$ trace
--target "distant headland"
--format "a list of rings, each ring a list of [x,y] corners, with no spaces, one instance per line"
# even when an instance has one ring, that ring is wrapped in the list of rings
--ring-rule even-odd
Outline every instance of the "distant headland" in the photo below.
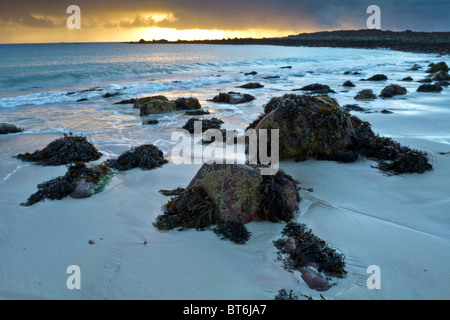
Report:
[[[234,38],[211,40],[187,40],[169,41],[164,39],[148,41],[142,39],[136,42],[125,42],[129,44],[148,44],[152,43],[173,44],[211,44],[234,45],[267,45],[290,46],[321,47],[364,48],[372,49],[379,48],[385,48],[393,50],[423,53],[450,54],[450,32],[419,32],[407,30],[405,31],[389,31],[364,29],[362,30],[353,30],[327,31],[311,33],[305,33],[276,38]]]

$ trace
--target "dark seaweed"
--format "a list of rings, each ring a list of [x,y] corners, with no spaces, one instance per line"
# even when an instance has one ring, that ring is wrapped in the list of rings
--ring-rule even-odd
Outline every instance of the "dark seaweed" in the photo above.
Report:
[[[157,217],[154,226],[161,230],[171,230],[176,228],[187,229],[192,229],[203,230],[218,222],[218,212],[213,200],[209,198],[204,189],[195,187],[188,188],[179,195],[171,199],[167,204],[163,206],[164,214]]]
[[[213,229],[214,233],[221,236],[222,239],[226,239],[238,244],[245,244],[250,238],[251,234],[245,226],[241,223],[237,222],[228,221],[226,222],[221,222],[218,226]]]
[[[289,222],[294,216],[294,212],[289,208],[288,203],[283,194],[283,187],[285,183],[289,183],[291,182],[295,185],[298,183],[291,177],[280,170],[274,175],[267,175],[263,176],[263,182],[259,194],[260,206],[258,212],[258,216],[267,221],[276,222],[284,221]],[[300,196],[297,191],[297,202],[301,200]]]
[[[41,150],[38,150],[31,154],[29,153],[16,155],[16,157],[24,161],[35,162],[40,165],[47,166],[52,166],[65,165],[81,161],[82,162],[86,162],[98,160],[102,155],[93,144],[88,141],[86,137],[82,136],[77,136],[64,134],[64,137],[51,142],[48,146]]]
[[[153,145],[149,144],[136,147],[131,149],[131,150],[124,153],[116,159],[108,160],[104,163],[110,167],[122,171],[129,170],[135,168],[140,168],[144,170],[150,170],[163,165],[168,162],[164,157],[163,153],[160,149]]]

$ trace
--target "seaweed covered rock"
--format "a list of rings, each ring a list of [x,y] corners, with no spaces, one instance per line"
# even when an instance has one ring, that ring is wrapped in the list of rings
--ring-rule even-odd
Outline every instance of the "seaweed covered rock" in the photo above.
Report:
[[[441,86],[438,84],[425,84],[418,87],[417,92],[440,92],[443,90]]]
[[[64,137],[51,142],[48,146],[41,150],[38,150],[33,153],[18,154],[16,157],[24,161],[30,162],[34,162],[40,165],[47,166],[56,166],[79,162],[86,162],[98,160],[102,155],[93,144],[89,142],[85,136],[75,136],[71,134],[64,134]]]
[[[361,79],[361,81],[383,81],[388,79],[388,77],[382,74],[377,74],[367,79]]]
[[[0,134],[6,134],[23,132],[24,130],[21,128],[16,127],[14,124],[2,123],[0,123]]]
[[[223,121],[215,117],[211,119],[205,119],[193,118],[189,119],[185,125],[184,124],[183,129],[188,130],[190,134],[194,133],[195,127],[195,122],[201,121],[202,123],[202,132],[204,132],[210,129],[219,129],[220,131],[221,126],[224,122]]]
[[[27,202],[20,204],[24,206],[30,206],[45,199],[54,200],[60,200],[68,196],[75,198],[85,198],[101,191],[101,187],[105,184],[110,177],[111,171],[106,165],[98,165],[92,168],[87,167],[85,163],[79,162],[68,166],[68,169],[65,175],[45,182],[37,186],[39,190],[28,198]]]
[[[280,129],[279,142],[279,151],[280,159],[293,158],[300,161],[312,158],[319,160],[327,160],[347,163],[356,161],[361,158],[367,158],[378,162],[381,170],[393,173],[422,173],[432,169],[427,153],[403,146],[389,138],[379,136],[372,131],[370,123],[363,121],[356,117],[351,115],[337,104],[336,100],[326,96],[313,97],[309,96],[285,95],[286,96],[272,98],[265,106],[265,114],[260,115],[249,127],[256,129]],[[346,105],[345,109],[356,108],[361,111],[357,106]]]
[[[428,156],[424,153],[416,150],[412,150],[401,155],[397,158],[390,162],[381,161],[379,165],[380,170],[384,171],[393,172],[398,174],[407,173],[423,173],[427,171],[432,169],[432,165],[428,163]]]
[[[160,149],[155,146],[151,144],[147,144],[137,147],[133,148],[129,151],[125,152],[116,159],[111,159],[106,161],[106,164],[110,167],[117,170],[122,171],[129,170],[135,168],[140,168],[144,170],[150,170],[163,165],[168,162],[164,157],[163,153]]]
[[[293,158],[304,160],[311,157],[317,157],[320,155],[330,155],[343,148],[350,143],[353,132],[353,128],[349,114],[340,107],[336,100],[326,96],[315,96],[290,94],[279,97],[272,98],[265,107],[266,114],[259,122],[256,126],[255,130],[265,129],[269,130],[274,129],[280,129],[279,134],[279,151],[280,159]]]
[[[327,85],[319,84],[320,83],[317,83],[313,84],[307,85],[299,89],[295,89],[292,91],[309,91],[312,93],[322,94],[333,93],[335,92]]]
[[[371,89],[365,89],[360,91],[359,91],[357,95],[353,98],[355,99],[360,100],[369,100],[376,99],[377,97],[373,92]]]
[[[250,102],[256,99],[255,98],[255,97],[251,95],[247,94],[242,94],[238,92],[229,92],[227,93],[220,93],[211,100],[213,102],[219,103],[236,104],[240,104]]]
[[[280,171],[275,176],[262,176],[257,168],[244,165],[204,164],[184,191],[169,201],[164,207],[164,214],[158,217],[155,226],[162,230],[170,230],[176,228],[193,228],[200,229],[215,225],[222,225],[218,230],[235,230],[239,234],[238,238],[242,238],[245,234],[241,229],[227,222],[245,224],[249,222],[262,220],[275,222],[291,220],[298,207],[299,197],[295,181],[289,176]]]
[[[228,222],[223,222],[213,229],[214,233],[220,235],[222,239],[227,239],[232,241],[238,244],[245,244],[250,238],[251,234],[248,230],[243,224],[230,221],[226,221]]]
[[[430,65],[430,68],[425,72],[430,73],[436,73],[440,71],[448,72],[450,70],[445,62],[438,62],[440,63]]]
[[[238,86],[238,88],[253,89],[262,88],[265,86],[260,84],[260,83],[255,82],[253,83],[248,83],[241,86]]]
[[[273,244],[280,250],[283,250],[288,240],[291,239],[296,242],[295,249],[288,253],[292,263],[292,266],[296,269],[305,268],[309,266],[315,266],[319,272],[323,272],[327,276],[342,278],[346,275],[344,255],[337,252],[324,241],[312,233],[312,230],[307,228],[305,224],[294,222],[289,222],[282,231],[282,235],[286,237],[278,240]]]
[[[394,84],[392,85],[386,86],[381,92],[379,96],[385,98],[391,98],[397,95],[404,95],[407,93],[407,89],[398,85]]]

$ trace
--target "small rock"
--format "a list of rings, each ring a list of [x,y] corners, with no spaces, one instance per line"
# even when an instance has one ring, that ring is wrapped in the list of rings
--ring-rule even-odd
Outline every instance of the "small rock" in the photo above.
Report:
[[[322,275],[316,271],[309,268],[308,268],[301,267],[297,269],[302,273],[302,278],[308,286],[309,287],[314,290],[319,291],[326,291],[331,288],[331,284],[325,279],[324,279]]]
[[[16,127],[14,124],[2,123],[0,123],[0,134],[6,134],[23,132],[24,130],[21,128]]]
[[[264,79],[278,79],[281,77],[279,76],[266,76],[268,77],[264,77]]]
[[[384,109],[380,112],[383,114],[392,114],[393,112],[386,109]]]
[[[214,97],[211,101],[218,103],[239,104],[249,102],[255,100],[255,97],[251,95],[247,94],[242,94],[238,92],[230,92],[226,93],[221,93],[217,96]]]
[[[237,87],[239,88],[252,89],[263,88],[264,86],[259,83],[247,83],[247,84],[240,86]]]
[[[221,126],[224,122],[218,118],[206,119],[191,118],[188,121],[183,127],[183,129],[188,130],[191,134],[194,133],[194,126],[195,122],[200,121],[202,122],[202,132],[204,132],[210,129],[220,129]]]
[[[409,76],[404,78],[403,77],[402,81],[413,81],[413,78]]]
[[[154,119],[145,119],[144,121],[143,119],[143,124],[146,125],[154,125],[159,124],[159,121]]]
[[[422,67],[420,65],[416,64],[414,64],[414,66],[408,70],[415,71],[416,71],[420,69]]]
[[[382,74],[377,74],[367,79],[360,79],[363,81],[383,81],[388,79],[388,77]]]
[[[313,84],[311,84],[303,87],[299,89],[294,89],[291,91],[311,91],[312,93],[325,94],[329,93],[333,93],[336,91],[331,90],[329,86],[328,85],[324,85],[317,83]]]
[[[390,85],[384,88],[380,94],[379,96],[385,98],[391,98],[397,95],[404,95],[407,93],[407,89],[398,85],[393,84],[395,85]]]
[[[296,244],[295,239],[291,238],[289,238],[286,243],[284,247],[284,249],[287,253],[291,253],[292,251],[296,249]]]
[[[425,84],[418,87],[417,92],[440,92],[443,90],[441,86],[437,84]]]
[[[354,99],[363,100],[367,100],[374,99],[378,98],[376,96],[371,89],[366,89],[358,92],[358,93],[354,98]]]
[[[109,92],[105,94],[104,93],[103,98],[108,98],[113,97],[121,94],[117,92],[113,93],[109,93]]]
[[[355,87],[355,85],[350,81],[349,80],[345,81],[342,85],[342,86],[347,87]]]
[[[257,75],[257,72],[255,71],[251,71],[253,72],[245,73],[245,76],[253,75]]]

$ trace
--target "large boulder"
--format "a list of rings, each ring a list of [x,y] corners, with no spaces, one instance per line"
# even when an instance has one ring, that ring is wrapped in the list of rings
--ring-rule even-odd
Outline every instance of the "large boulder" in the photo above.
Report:
[[[349,114],[342,109],[336,100],[326,96],[315,96],[290,94],[282,97],[272,98],[265,107],[266,114],[255,127],[255,130],[265,129],[269,130],[274,129],[280,129],[279,144],[279,154],[281,159],[291,158],[295,158],[303,160],[312,157],[328,156],[343,148],[350,143],[353,132],[352,123]]]
[[[252,221],[270,221],[275,222],[291,220],[298,207],[299,197],[296,184],[291,178],[280,171],[274,176],[262,176],[258,168],[245,165],[211,164],[204,164],[197,173],[183,193],[174,198],[166,204],[164,215],[159,216],[155,224],[160,229],[167,230],[179,227],[188,228],[204,228],[217,224],[229,222],[245,224]]]

